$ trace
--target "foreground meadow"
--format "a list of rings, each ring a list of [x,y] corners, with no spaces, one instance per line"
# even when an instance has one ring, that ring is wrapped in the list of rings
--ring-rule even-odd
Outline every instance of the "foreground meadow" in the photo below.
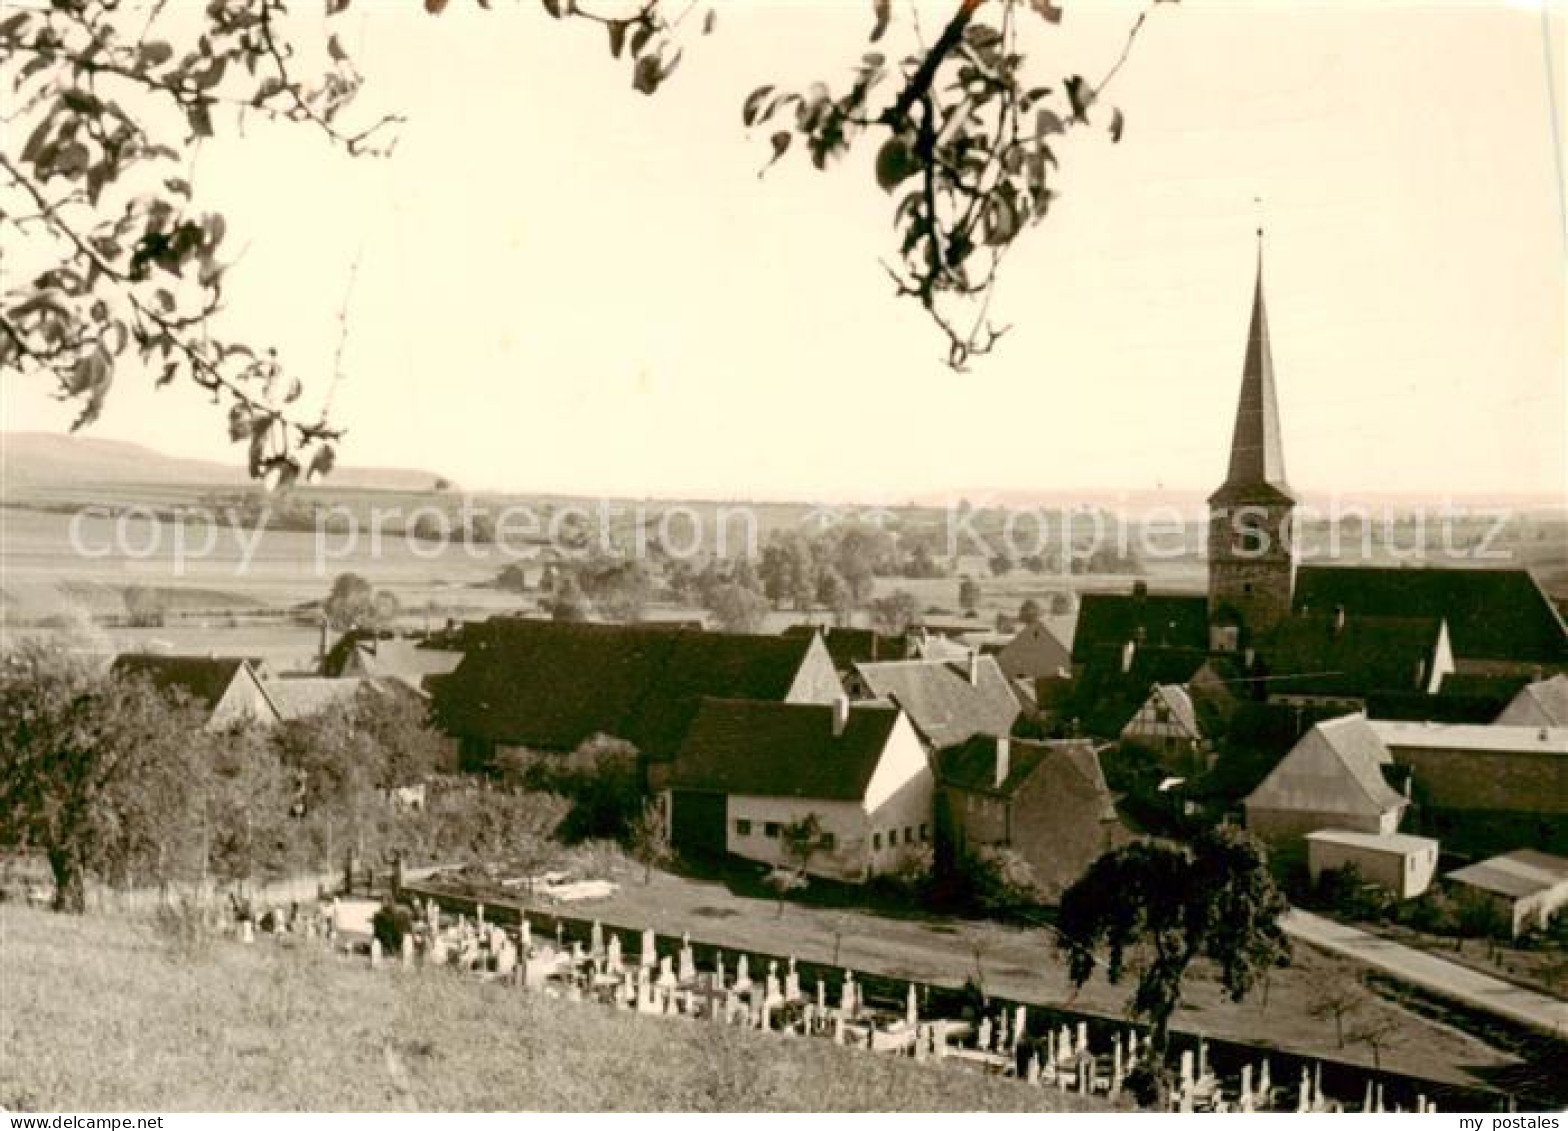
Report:
[[[1097,1110],[1104,1105],[944,1066],[922,1065],[809,1041],[721,1028],[683,1019],[646,1018],[561,1002],[444,972],[378,971],[316,949],[218,942],[194,956],[177,949],[142,922],[96,916],[74,919],[8,905],[0,910],[0,1107],[12,1110],[815,1110]]]

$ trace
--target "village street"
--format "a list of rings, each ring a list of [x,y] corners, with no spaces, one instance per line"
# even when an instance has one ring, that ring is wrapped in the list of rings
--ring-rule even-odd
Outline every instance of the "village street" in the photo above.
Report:
[[[1409,982],[1473,1007],[1557,1035],[1568,1035],[1568,1003],[1459,965],[1415,949],[1324,918],[1300,909],[1292,909],[1282,920],[1283,929],[1295,939],[1363,963]]]

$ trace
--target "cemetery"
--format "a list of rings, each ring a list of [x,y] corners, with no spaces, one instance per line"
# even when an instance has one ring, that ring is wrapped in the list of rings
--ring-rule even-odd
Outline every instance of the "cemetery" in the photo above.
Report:
[[[1077,1012],[1046,1004],[978,998],[973,991],[753,952],[729,952],[691,938],[521,907],[510,901],[491,903],[423,884],[402,887],[399,897],[415,914],[390,932],[377,914],[391,904],[349,897],[324,899],[311,910],[277,908],[238,926],[242,943],[273,936],[291,942],[314,941],[355,962],[416,977],[421,970],[447,968],[529,994],[679,1023],[741,1028],[910,1059],[932,1071],[976,1072],[1125,1107],[1138,1106],[1127,1085],[1148,1040],[1142,1029],[1117,1018]],[[1505,1094],[1204,1037],[1197,1033],[1172,1032],[1178,1066],[1168,1110],[1188,1112],[1430,1112],[1440,1110],[1513,1110]]]

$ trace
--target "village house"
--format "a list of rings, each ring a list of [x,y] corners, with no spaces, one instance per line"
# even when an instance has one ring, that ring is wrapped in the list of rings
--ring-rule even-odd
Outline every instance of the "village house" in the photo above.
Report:
[[[815,816],[824,836],[804,864],[807,873],[855,883],[897,868],[931,840],[932,776],[922,742],[904,711],[889,704],[851,703],[842,695],[828,705],[704,698],[669,770],[667,782],[672,843],[681,851],[712,855],[722,853],[778,867],[797,868],[803,862],[789,850],[784,831],[792,824]]]
[[[1568,675],[1558,674],[1549,679],[1532,682],[1519,690],[1515,696],[1493,721],[1500,726],[1568,727]]]
[[[497,617],[473,629],[463,661],[432,690],[436,718],[458,742],[464,765],[483,766],[508,749],[569,753],[594,736],[609,736],[632,743],[649,762],[650,782],[657,790],[664,766],[673,757],[703,697],[831,704],[844,690],[821,636],[797,637],[734,634],[638,625],[579,624]]]
[[[1446,625],[1441,619],[1350,616],[1340,609],[1325,617],[1300,612],[1278,623],[1259,646],[1259,658],[1251,673],[1265,685],[1267,701],[1281,704],[1332,708],[1347,711],[1365,711],[1369,694],[1377,692],[1403,692],[1434,696],[1455,668]]]
[[[932,751],[963,743],[975,735],[1009,735],[1021,712],[1020,698],[993,658],[970,653],[965,659],[952,661],[916,660],[857,664],[846,686],[856,697],[895,703],[907,713]]]
[[[1352,715],[1316,724],[1243,801],[1247,827],[1257,838],[1289,854],[1300,853],[1306,835],[1327,828],[1385,836],[1397,832],[1410,799],[1390,785],[1384,774],[1395,762],[1373,727],[1362,715]]]
[[[1421,810],[1423,830],[1439,835],[1446,845],[1472,854],[1496,851],[1523,844],[1549,851],[1568,852],[1568,728],[1374,721],[1370,725],[1397,764],[1408,768]]]
[[[1156,684],[1143,705],[1122,730],[1120,736],[1122,742],[1139,746],[1156,753],[1165,767],[1174,773],[1189,774],[1203,770],[1203,735],[1192,696],[1185,687],[1177,684]]]
[[[1439,859],[1439,842],[1429,838],[1397,833],[1379,834],[1326,828],[1306,835],[1308,870],[1314,885],[1324,873],[1353,866],[1364,882],[1374,884],[1398,900],[1414,898],[1426,892],[1434,877]]]
[[[422,694],[429,694],[431,680],[451,674],[463,659],[461,650],[427,647],[415,640],[368,633],[351,634],[344,636],[322,661],[322,675],[337,678],[395,679]]]
[[[977,735],[960,745],[942,750],[938,759],[938,824],[958,852],[981,847],[1012,849],[1028,864],[1037,889],[1046,899],[1054,899],[1079,878],[1094,860],[1127,839],[1092,743],[1085,740],[1036,741]]]
[[[1040,621],[1023,625],[1009,640],[994,650],[982,649],[993,656],[1008,679],[1033,681],[1058,677],[1072,673],[1072,652],[1050,627]]]
[[[1520,849],[1476,863],[1449,873],[1445,878],[1462,896],[1490,907],[1498,922],[1507,926],[1510,936],[1516,938],[1531,929],[1546,927],[1568,903],[1568,858],[1528,849]]]
[[[259,677],[253,664],[245,658],[126,653],[116,657],[111,666],[111,673],[119,677],[145,678],[161,692],[181,694],[204,714],[206,729],[215,731],[246,722],[267,725],[277,724],[283,716],[269,690],[270,683]]]

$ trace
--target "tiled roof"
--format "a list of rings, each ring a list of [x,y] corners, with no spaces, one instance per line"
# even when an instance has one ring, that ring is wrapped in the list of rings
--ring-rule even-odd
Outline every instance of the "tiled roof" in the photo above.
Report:
[[[899,710],[887,705],[866,703],[851,705],[842,735],[833,734],[834,706],[704,698],[670,767],[669,784],[672,789],[761,796],[853,801],[862,800],[899,717]]]
[[[1185,595],[1089,593],[1083,596],[1073,644],[1073,661],[1080,664],[1093,662],[1107,649],[1119,651],[1129,641],[1141,647],[1191,650],[1206,653],[1208,648],[1208,606],[1206,597]]]
[[[1530,849],[1521,849],[1462,868],[1448,874],[1447,879],[1513,898],[1524,897],[1568,883],[1568,859]]]
[[[1455,658],[1554,664],[1568,663],[1568,628],[1533,576],[1524,569],[1396,568],[1304,565],[1298,570],[1294,598],[1295,609],[1328,615],[1341,606],[1350,617],[1363,616],[1440,619],[1447,622]]]
[[[1436,620],[1347,615],[1342,626],[1337,626],[1336,616],[1296,615],[1281,622],[1260,644],[1261,674],[1267,676],[1271,694],[1363,697],[1373,691],[1419,690],[1431,680],[1443,622]]]
[[[940,751],[937,762],[940,781],[945,785],[967,791],[1000,796],[1011,796],[1037,775],[1048,775],[1055,789],[1088,791],[1103,801],[1098,818],[1108,820],[1115,817],[1114,804],[1092,743],[1081,739],[1039,741],[1010,739],[1008,749],[1008,775],[999,787],[995,781],[997,741],[994,737],[976,736],[962,744]]]
[[[1470,752],[1568,754],[1568,727],[1554,727],[1374,721],[1370,725],[1383,744],[1390,748],[1427,748]]]
[[[212,657],[127,653],[115,658],[111,670],[117,676],[143,676],[161,691],[180,690],[209,709],[216,706],[248,663],[247,659],[236,657]]]
[[[267,692],[282,719],[289,720],[300,719],[350,705],[362,689],[373,686],[372,681],[352,678],[299,677],[269,680],[266,685]]]
[[[1522,688],[1495,720],[1498,724],[1568,726],[1568,675],[1559,674],[1550,679],[1534,682]]]
[[[907,712],[917,728],[937,749],[962,743],[974,735],[1008,735],[1020,712],[1019,701],[993,657],[973,657],[976,682],[970,683],[970,661],[915,660],[857,664],[856,672],[874,697],[895,702]]]
[[[1408,801],[1385,782],[1382,767],[1393,764],[1391,756],[1373,727],[1362,715],[1352,715],[1316,724],[1246,799],[1248,807],[1321,813],[1374,814],[1405,806]]]
[[[438,716],[452,733],[514,745],[552,750],[572,749],[597,733],[626,739],[651,757],[672,757],[703,696],[783,700],[812,650],[822,646],[814,637],[757,636],[633,626],[577,624],[497,618],[471,636],[473,643],[461,664],[433,688]]]

